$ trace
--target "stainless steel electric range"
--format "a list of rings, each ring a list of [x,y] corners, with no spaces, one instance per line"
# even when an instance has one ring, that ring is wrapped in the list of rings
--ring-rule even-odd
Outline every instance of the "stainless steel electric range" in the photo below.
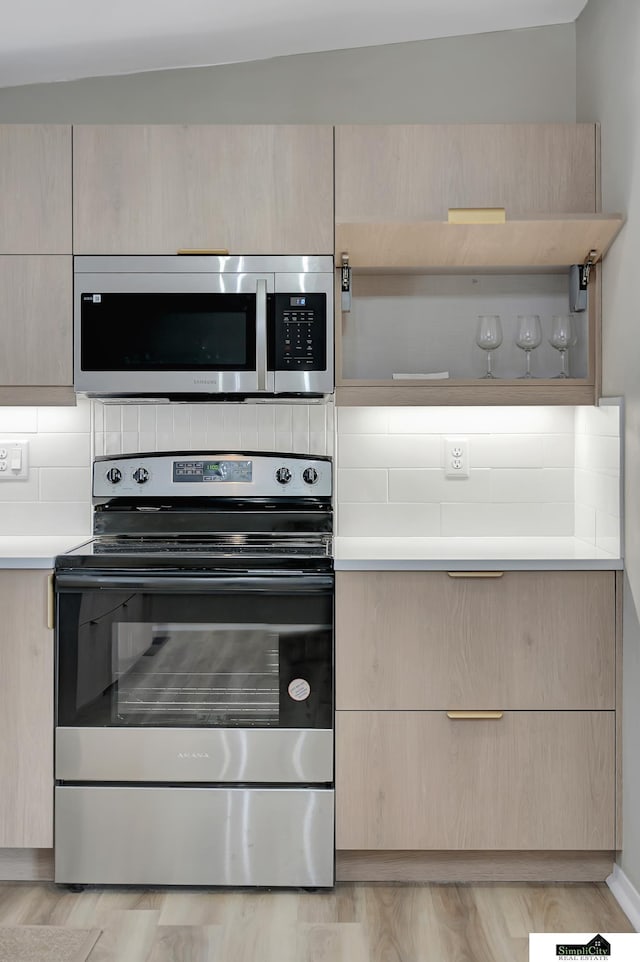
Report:
[[[331,459],[307,456],[208,451],[98,457],[93,473],[94,539],[56,560],[56,634],[55,881],[69,884],[117,884],[330,887],[334,880],[334,826],[332,473]]]

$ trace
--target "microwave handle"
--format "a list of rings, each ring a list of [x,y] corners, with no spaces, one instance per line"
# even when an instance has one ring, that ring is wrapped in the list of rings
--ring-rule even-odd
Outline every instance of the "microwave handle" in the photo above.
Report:
[[[267,282],[264,278],[256,282],[256,355],[257,391],[266,391],[267,385]]]

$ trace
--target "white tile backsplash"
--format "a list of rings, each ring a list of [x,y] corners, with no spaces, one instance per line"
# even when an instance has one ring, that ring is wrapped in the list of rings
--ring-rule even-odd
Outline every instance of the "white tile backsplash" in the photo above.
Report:
[[[30,468],[28,478],[14,481],[4,482],[0,485],[0,499],[4,502],[37,502],[39,499],[39,481],[40,469],[34,468]]]
[[[389,412],[395,410],[382,407],[349,407],[340,409],[339,413],[340,431],[341,435],[352,434],[383,434],[388,432]],[[409,432],[411,427],[406,427],[404,431]],[[406,422],[411,423],[410,416]],[[412,412],[419,409],[411,409]]]
[[[139,409],[137,405],[124,405],[121,409],[121,428],[123,432],[137,433],[139,429]]]
[[[387,434],[379,435],[342,435],[340,428],[340,410],[338,416],[338,463],[342,467],[440,467],[442,460],[442,438],[436,435],[424,435],[420,436]]]
[[[576,434],[576,468],[591,471],[604,472],[617,475],[619,470],[620,458],[620,439],[616,437],[598,435]]]
[[[394,433],[445,434],[449,433],[480,434],[535,434],[574,434],[574,407],[536,406],[526,407],[455,407],[387,408],[388,430]]]
[[[13,438],[27,440],[29,444],[29,477],[25,480],[3,482],[0,486],[0,532],[4,535],[54,535],[58,534],[87,535],[90,530],[90,467],[92,455],[91,431],[92,415],[90,402],[80,397],[76,407],[14,408],[0,408],[0,431],[6,440]]]
[[[386,502],[390,500],[388,494],[388,477],[390,485],[390,475],[394,473],[379,469],[354,469],[342,468],[338,470],[337,485],[338,496],[342,503],[351,502]],[[401,499],[393,496],[393,501],[406,500],[423,500],[419,498]]]
[[[444,537],[575,536],[617,552],[615,533],[620,527],[619,480],[620,474],[619,409],[614,403],[600,408],[545,407],[509,408],[339,408],[337,414],[339,483],[337,488],[339,534],[363,537],[379,533],[420,536],[421,517],[434,535]],[[468,438],[469,479],[445,479],[443,467],[443,438],[457,436]],[[422,511],[435,509],[417,517],[413,531],[407,520],[418,508]],[[387,498],[383,497],[385,473],[387,477]]]
[[[339,534],[348,537],[362,537],[364,531],[368,536],[389,537],[435,537],[440,535],[440,504],[351,503],[347,502],[340,505],[339,524]]]
[[[90,499],[85,502],[17,502],[0,501],[0,531],[4,536],[53,535],[88,535],[91,529],[90,512]]]
[[[389,500],[393,502],[425,502],[440,503],[448,501],[455,502],[465,501],[476,503],[491,501],[491,471],[487,469],[471,469],[469,479],[445,479],[442,469],[428,468],[430,469],[389,469]]]
[[[91,429],[91,405],[84,399],[79,399],[79,403],[73,407],[42,407],[37,409],[37,433],[89,433]]]
[[[138,417],[138,431],[142,432],[155,434],[157,426],[156,421],[156,406],[148,405],[142,405],[137,409]],[[105,406],[96,402],[94,406],[96,414],[95,422],[97,433],[100,429],[98,426],[99,418],[97,413],[105,410]]]
[[[458,504],[443,503],[441,507],[442,515],[442,537],[559,537],[572,536],[574,532],[574,504],[536,503],[523,503],[500,503],[484,505],[462,503]]]
[[[491,490],[490,501],[497,503],[536,503],[553,502],[574,504],[574,473],[573,469],[537,468],[530,469],[519,468],[517,469],[499,469],[490,471],[491,479]]]
[[[89,432],[82,434],[38,434],[29,438],[30,444],[30,467],[85,467],[91,463],[91,440]]]
[[[568,467],[573,468],[575,463],[575,438],[574,434],[560,434],[556,435],[542,435],[542,465],[545,467]]]
[[[225,403],[141,405],[116,405],[93,402],[99,413],[95,418],[95,448],[107,454],[141,451],[196,450],[249,450],[333,454],[333,431],[334,409],[332,403],[315,405],[295,404],[247,404]]]
[[[87,501],[91,495],[91,468],[87,467],[39,468],[39,499],[44,502],[78,502]]]
[[[104,405],[104,429],[106,433],[116,433],[122,431],[122,412],[124,405],[106,404],[108,405]]]
[[[618,399],[605,399],[605,403],[601,403],[599,407],[581,407],[576,409],[575,434],[586,434],[590,436],[608,436],[620,437],[621,413],[621,406]]]
[[[497,468],[539,468],[543,462],[543,446],[542,435],[536,436],[529,435],[523,436],[512,434],[497,434],[470,437],[470,448],[469,455],[471,464],[476,467]]]
[[[88,534],[90,530],[90,463],[93,455],[162,450],[258,450],[334,455],[334,428],[338,428],[336,489],[338,533],[345,536],[449,537],[490,536],[575,536],[611,551],[618,551],[621,512],[620,481],[620,407],[611,403],[598,408],[342,408],[335,412],[333,404],[228,404],[149,405],[105,404],[80,398],[75,408],[0,408],[0,434],[30,440],[30,475],[28,481],[0,484],[0,532],[6,534]],[[470,472],[469,480],[443,478],[443,437],[468,437]]]
[[[575,537],[579,538],[592,544],[595,544],[596,534],[596,510],[591,506],[576,502],[575,507]]]
[[[9,434],[34,433],[37,431],[38,408],[26,407],[0,407],[0,432]]]
[[[136,431],[123,431],[121,435],[121,447],[122,453],[134,453],[139,450],[139,433]]]

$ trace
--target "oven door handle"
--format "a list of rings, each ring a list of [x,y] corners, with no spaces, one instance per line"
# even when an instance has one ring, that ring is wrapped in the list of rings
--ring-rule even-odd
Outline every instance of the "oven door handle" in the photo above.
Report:
[[[275,593],[288,594],[331,592],[334,586],[334,578],[330,575],[305,574],[286,576],[219,576],[214,575],[198,577],[182,576],[141,576],[66,574],[57,574],[55,580],[57,590],[88,589],[139,591],[158,593],[180,593],[217,594],[236,592],[255,594]]]

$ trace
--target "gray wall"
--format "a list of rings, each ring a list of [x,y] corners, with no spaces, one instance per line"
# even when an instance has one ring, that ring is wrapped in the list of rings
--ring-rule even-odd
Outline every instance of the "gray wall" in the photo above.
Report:
[[[553,26],[275,58],[270,60],[0,89],[0,122],[149,123],[300,123],[575,122],[575,24]]]
[[[623,713],[623,849],[620,865],[636,889],[640,890],[640,625],[638,612],[640,607],[640,336],[637,281],[640,246],[640,7],[637,0],[590,0],[577,23],[577,119],[601,122],[603,210],[624,212],[629,219],[603,264],[603,390],[605,395],[625,395],[626,410],[626,526],[626,575],[624,604]]]

